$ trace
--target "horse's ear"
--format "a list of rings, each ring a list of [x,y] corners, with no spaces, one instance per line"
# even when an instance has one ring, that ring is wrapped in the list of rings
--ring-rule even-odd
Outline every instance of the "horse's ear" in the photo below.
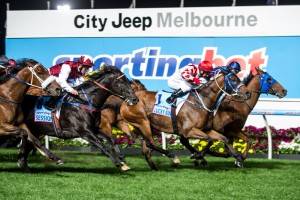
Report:
[[[251,74],[254,76],[257,74],[260,69],[259,67],[255,67],[251,69]]]

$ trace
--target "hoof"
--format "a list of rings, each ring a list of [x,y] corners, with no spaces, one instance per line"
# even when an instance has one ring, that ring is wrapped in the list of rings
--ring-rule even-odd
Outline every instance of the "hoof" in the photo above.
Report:
[[[208,165],[207,161],[204,159],[202,159],[200,163],[202,167],[207,167]]]
[[[27,164],[27,163],[22,162],[18,162],[19,169],[20,167],[21,169],[21,170],[27,173],[30,173],[30,169]]]
[[[129,171],[131,169],[126,163],[122,162],[121,161],[122,166],[121,167],[121,171]]]
[[[239,161],[235,161],[235,166],[239,168],[242,168],[243,166],[243,162]]]
[[[193,163],[195,167],[198,167],[200,164],[198,160],[194,160]]]
[[[177,164],[176,165],[180,164],[180,160],[176,155],[173,159],[172,157],[173,163],[173,164]]]
[[[58,159],[57,163],[56,161],[57,165],[63,165],[64,163],[64,161],[60,159],[59,161]]]

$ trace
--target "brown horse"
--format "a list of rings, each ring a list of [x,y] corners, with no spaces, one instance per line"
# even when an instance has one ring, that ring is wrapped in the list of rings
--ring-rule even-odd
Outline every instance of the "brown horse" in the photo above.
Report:
[[[236,75],[232,73],[230,73],[225,80],[225,75],[214,76],[214,80],[195,90],[194,94],[190,93],[185,104],[182,107],[177,116],[178,129],[179,135],[186,138],[203,139],[211,140],[210,138],[205,132],[206,130],[210,130],[212,126],[212,123],[206,123],[211,121],[213,109],[218,99],[224,91],[225,81],[230,81],[234,83],[233,85],[237,86],[240,82]],[[145,91],[141,91],[136,93],[140,101],[137,105],[128,107],[124,104],[121,105],[120,112],[121,116],[129,123],[139,130],[140,130],[144,140],[142,150],[149,167],[153,170],[157,169],[151,158],[151,149],[159,152],[167,156],[172,159],[174,164],[179,164],[180,160],[171,151],[162,149],[156,145],[152,136],[152,130],[153,128],[162,132],[169,133],[173,133],[173,127],[171,119],[172,118],[152,113],[154,105],[156,102],[156,96],[157,92]],[[225,137],[219,134],[220,138]]]
[[[1,76],[0,81],[0,102],[1,100],[0,109],[0,135],[3,136],[20,136],[22,139],[31,141],[40,152],[45,155],[50,159],[56,161],[59,165],[62,161],[40,144],[39,140],[31,134],[27,126],[24,122],[23,112],[21,107],[21,103],[27,91],[30,86],[35,87],[41,88],[41,82],[49,77],[49,73],[47,69],[42,65],[36,61],[31,59],[23,59],[17,61],[18,66],[11,68],[7,74]],[[60,91],[60,88],[57,83],[53,83],[48,87],[49,91],[54,95],[58,95]],[[23,166],[19,166],[22,168],[26,170]]]
[[[233,143],[233,138],[238,138],[248,142],[241,158],[236,160],[235,165],[239,167],[243,167],[243,161],[247,158],[248,152],[252,144],[250,139],[242,130],[250,113],[253,109],[262,93],[274,95],[282,99],[287,94],[287,90],[267,73],[257,68],[255,77],[251,72],[248,77],[244,79],[244,83],[246,86],[241,87],[240,91],[246,90],[251,92],[251,97],[244,101],[239,101],[236,97],[232,96],[227,96],[222,102],[216,115],[213,120],[213,130],[223,134],[225,136],[230,139],[230,142]],[[230,157],[232,154],[232,152],[227,150],[225,154],[214,152],[208,152],[215,156]]]

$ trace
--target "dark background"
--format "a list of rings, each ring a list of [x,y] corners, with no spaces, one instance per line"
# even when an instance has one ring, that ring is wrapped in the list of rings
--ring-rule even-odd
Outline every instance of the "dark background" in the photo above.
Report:
[[[62,4],[69,4],[71,7],[71,9],[91,9],[91,0],[0,0],[0,55],[5,53],[6,16],[7,4],[9,2],[9,10],[47,10],[47,1],[51,2],[50,3],[50,9],[52,10],[56,9],[57,5]],[[136,8],[145,8],[168,7],[179,7],[181,0],[136,0]],[[232,6],[232,0],[184,0],[184,7],[202,7],[225,6]],[[133,0],[94,0],[94,9],[121,8],[129,8]],[[262,6],[267,5],[268,0],[236,0],[236,6]],[[278,0],[278,5],[300,5],[300,0]]]

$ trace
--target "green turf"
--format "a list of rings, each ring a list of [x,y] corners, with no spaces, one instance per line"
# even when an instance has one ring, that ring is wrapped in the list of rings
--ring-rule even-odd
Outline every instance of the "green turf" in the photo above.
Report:
[[[11,200],[24,199],[36,200],[43,199],[56,200],[71,199],[69,200],[102,199],[108,200],[125,199],[131,200],[142,199],[148,200],[203,199],[221,200],[226,199],[244,199],[249,200],[260,199],[300,200],[300,161],[256,159],[250,158],[245,161],[244,168],[234,168],[234,159],[206,157],[209,164],[208,168],[195,167],[188,156],[180,156],[181,164],[176,167],[170,166],[171,160],[162,156],[152,156],[159,170],[151,172],[142,155],[127,156],[127,161],[132,170],[126,172],[122,172],[115,168],[109,159],[97,153],[87,153],[60,151],[53,151],[59,156],[65,160],[65,164],[58,166],[54,163],[47,160],[39,154],[35,157],[30,156],[29,162],[32,172],[31,174],[22,173],[16,165],[17,149],[0,149],[0,200],[13,199]]]

